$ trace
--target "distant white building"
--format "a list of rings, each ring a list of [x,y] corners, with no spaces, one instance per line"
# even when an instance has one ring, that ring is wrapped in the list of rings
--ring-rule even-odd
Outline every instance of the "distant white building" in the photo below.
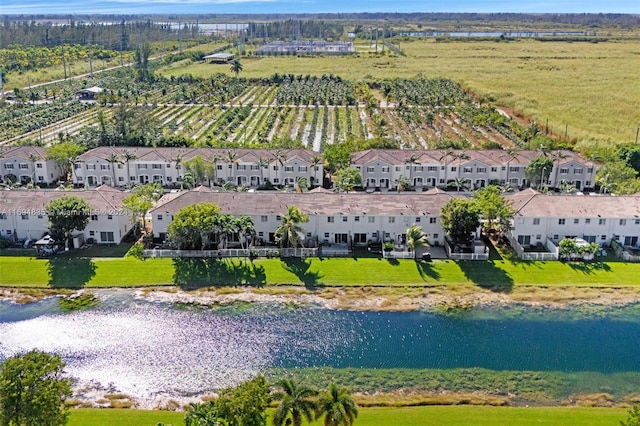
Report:
[[[18,182],[25,185],[33,180],[35,185],[50,185],[55,183],[64,177],[61,169],[54,161],[47,158],[46,148],[42,147],[26,146],[17,147],[15,146],[2,146],[0,149],[0,183]]]
[[[35,241],[48,232],[48,218],[45,212],[47,204],[53,200],[70,195],[79,197],[85,200],[91,208],[90,220],[86,228],[78,233],[84,235],[84,241],[100,244],[118,244],[131,228],[131,217],[128,211],[123,208],[122,201],[128,194],[119,190],[106,186],[102,186],[91,190],[72,190],[68,191],[48,190],[20,190],[0,191],[0,235],[15,241],[20,241],[30,239]]]

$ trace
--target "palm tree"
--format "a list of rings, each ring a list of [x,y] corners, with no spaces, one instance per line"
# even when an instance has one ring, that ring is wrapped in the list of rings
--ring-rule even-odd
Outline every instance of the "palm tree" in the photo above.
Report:
[[[215,403],[214,401],[208,401],[203,403],[190,403],[185,418],[185,422],[186,426],[219,426],[218,418],[218,414]]]
[[[281,151],[283,150],[278,149],[273,155],[273,157],[279,165],[280,173],[281,177],[282,175],[282,170],[284,163],[287,159],[285,154]],[[278,174],[276,172],[276,178]],[[281,184],[280,181],[279,179],[279,183]]]
[[[115,164],[119,164],[120,160],[117,154],[116,153],[112,153],[105,159],[109,164],[110,162],[110,167],[112,171],[112,184],[110,184],[114,187],[116,186],[115,179]]]
[[[416,154],[412,154],[409,158],[405,160],[405,164],[409,164],[409,181],[411,185],[414,185],[413,178],[413,173],[414,165],[418,165],[421,163],[418,161],[418,157]]]
[[[296,193],[301,193],[307,190],[308,190],[309,186],[308,180],[306,176],[297,176],[295,182]]]
[[[319,156],[314,156],[311,161],[310,164],[314,172],[314,185],[319,186],[323,185],[321,181],[318,185],[317,172],[317,168],[322,162],[322,158]]]
[[[471,181],[467,178],[456,178],[452,183],[453,186],[456,186],[456,191],[459,192],[461,188],[464,189],[468,187],[468,183]]]
[[[243,69],[243,67],[239,59],[234,59],[231,63],[231,70],[235,75],[236,79],[238,78],[239,74]]]
[[[36,154],[30,153],[32,154],[29,154],[28,158],[32,165],[32,174],[31,181],[32,185],[36,185],[35,178],[36,165],[35,163],[41,158]]]
[[[447,177],[448,171],[449,157],[454,158],[456,157],[455,152],[452,148],[447,148],[446,150],[442,151],[442,154],[440,158],[439,157],[439,162],[442,162],[444,159],[445,169],[444,182],[444,186],[446,187],[448,183]]]
[[[506,152],[507,164],[507,171],[505,184],[510,185],[509,179],[510,169],[510,162],[519,158],[519,154],[518,151],[512,148],[508,148],[504,151]]]
[[[575,185],[571,183],[564,180],[560,183],[559,188],[561,193],[570,194],[577,192],[577,189]]]
[[[123,155],[126,166],[127,178],[127,187],[130,187],[130,167],[129,163],[132,161],[137,159],[137,156],[133,153],[129,152],[128,150],[124,150]]]
[[[556,152],[552,153],[551,157],[552,157],[554,164],[555,170],[554,177],[554,181],[553,183],[554,187],[558,187],[558,174],[560,166],[560,161],[568,157],[567,153],[566,155],[562,150],[557,150]],[[557,161],[557,165],[555,164]]]
[[[405,231],[407,245],[410,251],[414,251],[414,258],[416,249],[429,246],[428,238],[421,227],[414,224]]]
[[[316,406],[313,399],[317,394],[317,392],[305,386],[300,386],[291,380],[285,379],[279,382],[278,385],[283,390],[274,395],[274,399],[279,400],[280,402],[273,416],[273,426],[279,426],[286,425],[301,426],[304,417],[308,422],[312,422],[314,413]],[[292,418],[288,419],[289,415]]]
[[[351,426],[357,417],[358,413],[357,407],[347,388],[338,388],[336,384],[331,384],[329,390],[319,396],[317,404],[316,420],[325,415],[323,426]]]
[[[462,162],[465,161],[470,160],[471,157],[463,151],[455,155],[455,157],[458,161],[459,160],[457,172],[458,179],[460,179],[460,173]]]
[[[268,168],[269,164],[268,160],[262,157],[260,157],[256,160],[255,165],[259,168],[260,172],[260,184],[264,184],[264,180],[263,171],[266,168]]]
[[[304,233],[304,229],[299,226],[300,223],[307,223],[309,220],[308,216],[301,211],[297,206],[289,206],[287,214],[281,216],[282,223],[276,230],[274,234],[275,240],[283,247],[289,245],[295,248],[302,244],[300,235]]]
[[[233,174],[233,165],[237,163],[237,159],[238,155],[236,151],[228,150],[226,159],[228,163],[228,175],[227,180],[231,179]]]

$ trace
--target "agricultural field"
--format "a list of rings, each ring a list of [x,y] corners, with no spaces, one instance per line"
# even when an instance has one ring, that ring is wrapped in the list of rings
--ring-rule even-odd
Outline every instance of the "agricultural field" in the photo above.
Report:
[[[527,142],[541,132],[540,128],[530,129],[525,121],[518,121],[492,107],[479,105],[459,84],[447,79],[397,79],[360,85],[333,75],[313,76],[275,74],[268,78],[248,80],[217,74],[202,79],[188,75],[159,80],[151,84],[137,81],[123,70],[106,73],[94,81],[78,80],[40,86],[29,91],[18,91],[16,102],[1,109],[0,114],[9,124],[0,133],[3,143],[23,143],[33,139],[45,144],[78,135],[89,127],[97,127],[101,120],[110,120],[121,105],[144,110],[149,122],[160,129],[161,137],[177,135],[190,139],[196,146],[267,145],[277,138],[291,139],[310,149],[322,152],[327,145],[340,143],[351,137],[366,139],[391,137],[403,148],[435,148],[448,141],[456,141],[461,147],[472,148],[526,146]],[[94,103],[74,101],[74,93],[90,84],[106,89]]]

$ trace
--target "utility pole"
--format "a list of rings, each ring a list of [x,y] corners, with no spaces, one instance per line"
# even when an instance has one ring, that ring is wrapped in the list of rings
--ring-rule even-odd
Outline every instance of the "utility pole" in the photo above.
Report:
[[[378,30],[376,27],[375,34],[375,45],[376,49],[375,50],[377,54],[378,51]]]
[[[3,70],[0,69],[0,96],[3,100],[5,96],[3,78]]]
[[[63,44],[61,51],[63,68],[64,70],[64,78],[66,81],[67,77],[67,72],[65,56],[64,50],[64,46]]]
[[[638,144],[638,139],[640,132],[640,126],[638,126],[636,133],[635,143]],[[1,76],[0,78],[0,87],[1,85]],[[4,93],[3,91],[3,95],[4,97]]]
[[[182,42],[182,26],[180,20],[178,23],[178,29],[179,47],[179,53],[183,53]]]
[[[94,76],[93,74],[92,59],[92,51],[91,44],[89,44],[88,47],[89,62],[90,68],[90,78],[94,79],[93,78]]]

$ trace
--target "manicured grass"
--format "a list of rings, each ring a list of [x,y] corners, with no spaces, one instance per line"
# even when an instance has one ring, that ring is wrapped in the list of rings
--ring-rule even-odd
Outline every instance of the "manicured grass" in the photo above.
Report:
[[[569,407],[530,408],[465,406],[428,406],[424,407],[376,408],[360,408],[356,425],[365,426],[386,426],[390,425],[417,426],[437,425],[442,426],[466,426],[471,424],[475,426],[516,425],[614,425],[626,417],[626,410],[607,408],[577,408]],[[184,413],[173,412],[109,409],[79,409],[71,411],[68,426],[111,426],[115,425],[146,426],[154,426],[159,422],[176,425],[184,425]],[[319,421],[313,423],[314,426],[323,424]],[[267,424],[271,424],[271,416]]]
[[[637,40],[597,43],[555,42],[543,42],[532,40],[521,40],[504,43],[492,41],[462,41],[438,42],[431,40],[402,41],[401,46],[406,56],[382,56],[368,53],[346,57],[287,57],[243,58],[242,77],[258,78],[272,75],[276,70],[289,74],[315,75],[332,74],[355,80],[368,80],[386,78],[412,78],[420,74],[427,78],[444,77],[458,81],[480,96],[491,97],[497,105],[509,107],[535,119],[541,126],[545,126],[548,119],[550,130],[563,137],[566,125],[568,137],[579,141],[593,139],[617,143],[634,141],[638,123],[637,106],[640,102],[640,85],[632,77],[640,67]],[[207,77],[216,72],[230,73],[229,67],[206,64],[190,64],[183,67],[173,67],[158,72],[166,76],[186,74]]]
[[[504,260],[499,261],[457,262],[448,260],[429,262],[406,260],[389,261],[375,258],[310,259],[301,260],[258,259],[253,262],[239,259],[214,260],[208,259],[150,259],[142,261],[131,258],[67,258],[39,259],[24,257],[0,256],[0,286],[28,287],[118,287],[177,284],[186,287],[207,286],[242,285],[262,286],[266,285],[347,286],[376,285],[386,286],[476,285],[507,292],[517,285],[561,286],[639,286],[640,264],[617,262],[587,264],[580,262],[565,263],[554,261],[528,262]]]

